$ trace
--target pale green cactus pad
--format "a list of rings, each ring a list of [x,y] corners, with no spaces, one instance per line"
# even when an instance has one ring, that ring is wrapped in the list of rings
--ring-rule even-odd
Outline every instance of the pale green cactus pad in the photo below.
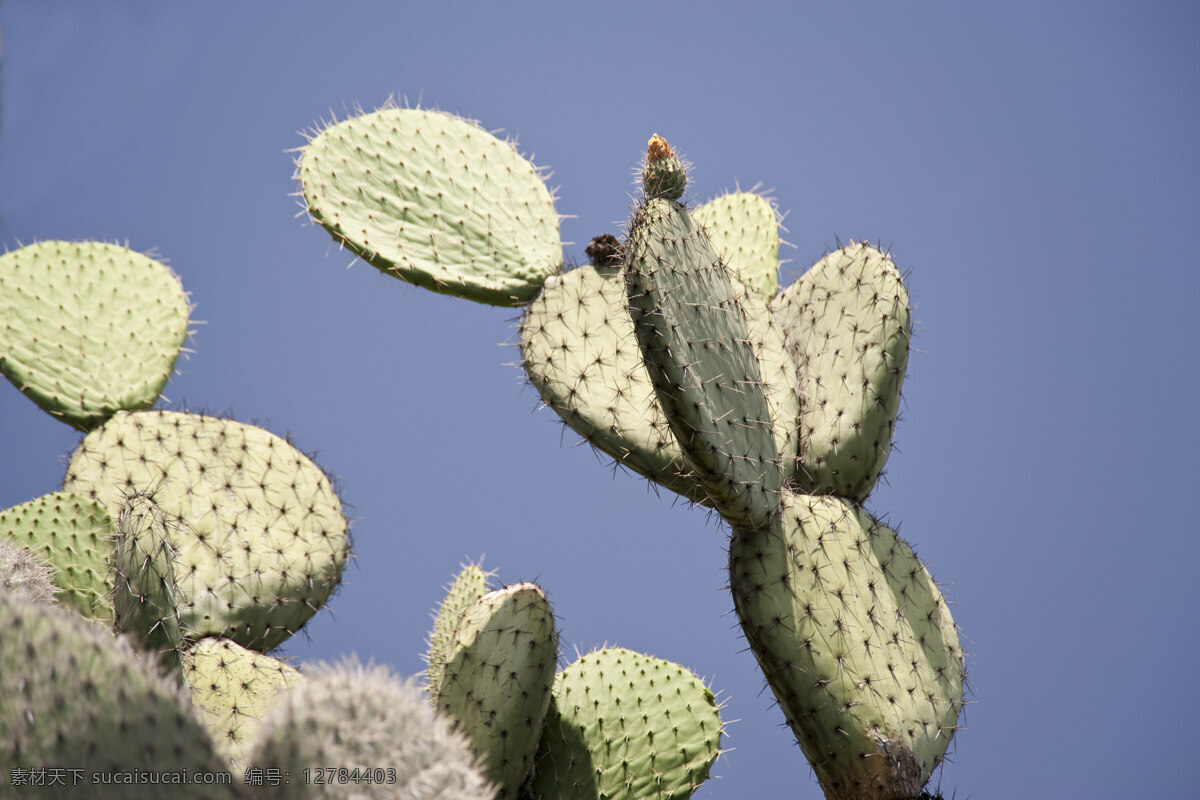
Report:
[[[120,246],[96,242],[45,241],[0,255],[0,372],[47,413],[80,430],[89,430],[117,411],[149,408],[157,401],[188,335],[188,302],[178,278],[159,262]]]
[[[57,599],[64,605],[91,619],[110,621],[113,616],[111,597],[114,587],[111,569],[115,529],[112,518],[104,506],[89,496],[67,492],[54,492],[0,512],[0,536],[30,550],[53,570],[52,579],[58,588]]]
[[[535,771],[526,794],[532,800],[600,800],[647,800],[651,798],[687,798],[706,778],[720,751],[722,725],[714,696],[698,677],[680,665],[620,648],[609,648],[584,655],[557,676],[554,686],[554,699],[540,743]]]
[[[283,439],[257,427],[221,418],[166,411],[121,412],[85,437],[71,458],[63,486],[94,498],[117,515],[129,493],[139,491],[152,492],[155,502],[168,516],[175,555],[174,571],[181,592],[180,621],[186,636],[197,638],[209,635],[223,636],[262,653],[280,644],[320,609],[338,585],[349,550],[349,537],[340,502],[328,478],[309,458]]]
[[[112,600],[115,630],[129,634],[149,652],[158,656],[161,664],[168,670],[178,669],[183,642],[179,614],[181,595],[175,576],[174,566],[175,550],[171,543],[167,517],[149,495],[133,494],[126,499],[118,518],[113,561],[114,589]]]
[[[915,798],[945,754],[963,705],[964,655],[947,603],[913,550],[891,530],[845,499],[785,493],[781,512],[770,529],[735,529],[730,546],[730,585],[743,630],[800,745],[829,799]]]
[[[457,721],[460,730],[470,738],[484,768],[484,776],[498,787],[497,798],[515,798],[531,767],[550,701],[559,643],[550,606],[542,590],[535,584],[521,583],[488,593],[467,608],[455,629],[453,644],[445,662],[435,699],[438,710]]]
[[[0,591],[0,794],[6,796],[48,798],[127,798],[137,800],[164,797],[162,785],[104,785],[92,782],[95,775],[146,771],[219,773],[225,770],[206,731],[193,716],[186,699],[177,686],[159,676],[156,662],[123,640],[63,609],[20,601]],[[183,784],[171,786],[170,798],[228,800],[237,796],[232,779],[222,784]],[[63,767],[64,784],[39,790],[15,789],[21,770]]]
[[[587,441],[624,466],[693,501],[703,503],[708,495],[688,466],[658,402],[637,345],[632,321],[627,311],[624,279],[620,268],[584,266],[558,276],[552,276],[522,318],[520,334],[523,362],[527,376],[546,404]]]
[[[431,707],[417,681],[397,679],[384,667],[348,663],[334,667],[319,665],[305,670],[305,680],[277,696],[271,711],[264,717],[246,762],[265,769],[278,769],[291,775],[291,781],[256,787],[254,798],[267,800],[492,800],[495,791],[480,774],[467,740]],[[332,771],[314,772],[317,767],[332,767]]]
[[[208,729],[219,751],[239,774],[247,765],[247,748],[257,733],[261,720],[269,711],[276,696],[281,690],[296,685],[304,679],[298,670],[281,660],[242,647],[227,639],[204,638],[189,647],[182,657],[183,672],[198,716]]]
[[[780,225],[778,212],[769,199],[752,192],[736,192],[719,197],[693,210],[692,216],[705,231],[722,261],[732,270],[745,286],[753,290],[764,303],[770,301],[778,292],[778,274],[780,263]]]
[[[493,305],[512,306],[530,301],[546,277],[558,271],[563,263],[558,221],[552,197],[537,169],[512,147],[473,123],[441,112],[418,109],[385,108],[326,127],[309,142],[298,162],[298,174],[309,213],[340,243],[381,271],[431,290]]]
[[[446,659],[450,656],[454,648],[456,628],[469,607],[488,592],[488,579],[491,573],[485,572],[479,564],[468,564],[463,567],[447,590],[447,594],[438,610],[430,637],[427,655],[427,685],[432,697],[436,697]]]
[[[671,428],[715,506],[732,524],[764,525],[776,508],[783,479],[778,444],[757,353],[752,344],[742,298],[708,240],[683,207],[669,200],[650,199],[638,208],[631,224],[626,282],[630,314],[646,368]]]
[[[853,243],[824,257],[770,304],[776,319],[787,332],[787,341],[801,377],[801,391],[805,398],[801,418],[802,469],[799,485],[810,494],[830,493],[862,502],[874,487],[889,455],[908,358],[911,327],[907,295],[900,273],[887,254],[866,244]]]

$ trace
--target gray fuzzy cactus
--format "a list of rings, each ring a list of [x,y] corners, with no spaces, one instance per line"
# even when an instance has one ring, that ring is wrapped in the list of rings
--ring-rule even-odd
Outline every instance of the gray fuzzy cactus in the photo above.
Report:
[[[527,265],[561,262],[545,250],[555,236],[526,228],[518,254],[490,246],[494,232],[467,220],[548,219],[544,191],[527,188],[501,200],[482,196],[473,182],[452,177],[480,173],[489,184],[491,162],[476,156],[472,169],[444,160],[423,190],[404,184],[435,152],[481,153],[478,128],[431,112],[389,108],[322,130],[299,160],[299,174],[312,218],[381,269],[429,287],[430,278],[390,266],[425,261],[424,273],[457,276],[478,272],[479,252],[489,252],[488,269],[508,269],[511,284],[499,298],[479,292],[463,277],[438,279],[432,288],[483,302],[527,305],[519,326],[523,366],[545,403],[591,444],[631,470],[722,515],[730,527],[730,586],[743,629],[790,726],[829,798],[911,798],[919,794],[951,742],[963,704],[964,658],[957,631],[941,593],[908,545],[863,508],[890,455],[912,331],[907,290],[889,254],[859,241],[830,252],[790,287],[778,288],[779,218],[771,202],[751,193],[734,193],[692,210],[679,202],[686,188],[686,167],[662,138],[652,138],[641,172],[644,192],[623,241],[599,236],[588,250],[592,263],[570,271],[532,272]],[[379,236],[358,242],[343,221],[356,215],[372,222],[363,232],[397,230],[385,258]],[[439,146],[430,150],[426,134],[399,139],[406,127],[437,130]],[[352,157],[344,143],[333,162],[328,142],[353,142],[367,153]],[[398,188],[376,190],[383,174]],[[426,243],[440,244],[432,261]],[[510,224],[502,232],[523,235]]]

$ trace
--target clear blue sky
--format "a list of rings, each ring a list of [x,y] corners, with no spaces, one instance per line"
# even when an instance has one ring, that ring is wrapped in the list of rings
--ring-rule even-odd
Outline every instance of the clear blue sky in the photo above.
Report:
[[[888,480],[867,505],[899,526],[944,585],[968,644],[973,698],[941,785],[961,798],[1194,796],[1198,714],[1200,421],[1200,263],[1200,7],[1192,3],[429,3],[359,2],[189,3],[4,0],[0,5],[4,41],[0,133],[0,243],[8,249],[40,239],[107,239],[165,256],[192,295],[197,332],[166,391],[169,407],[225,412],[287,434],[336,476],[355,517],[357,557],[336,600],[285,651],[301,661],[355,653],[416,674],[432,609],[461,561],[482,557],[507,582],[537,578],[554,602],[566,654],[610,642],[680,662],[706,678],[727,702],[728,748],[700,798],[820,798],[820,793],[741,637],[725,585],[725,533],[711,520],[595,457],[523,385],[512,325],[517,314],[415,290],[353,260],[298,212],[290,151],[317,120],[396,95],[482,120],[553,170],[568,255],[578,260],[592,235],[617,231],[628,210],[632,170],[651,132],[663,134],[694,163],[693,198],[762,183],[785,211],[793,276],[842,239],[881,241],[908,271],[918,328]],[[5,384],[0,389],[0,507],[55,490],[76,436]]]

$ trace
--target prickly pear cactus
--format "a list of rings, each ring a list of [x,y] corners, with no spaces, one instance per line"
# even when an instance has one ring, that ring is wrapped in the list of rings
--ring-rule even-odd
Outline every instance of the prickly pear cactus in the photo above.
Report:
[[[526,795],[532,800],[607,798],[611,800],[648,800],[652,798],[687,798],[706,778],[720,751],[722,725],[713,693],[691,672],[676,664],[620,648],[609,648],[586,654],[560,673],[554,683],[554,700],[539,747],[536,769]]]
[[[262,653],[280,644],[321,608],[337,586],[350,548],[347,527],[338,498],[325,474],[293,445],[261,428],[221,418],[166,411],[121,412],[84,438],[70,460],[63,487],[94,498],[113,514],[119,514],[129,491],[149,491],[170,522],[170,543],[175,550],[174,569],[180,592],[180,624],[189,637],[223,636]]]
[[[750,341],[745,311],[727,272],[706,237],[683,207],[669,200],[651,197],[637,209],[631,227],[626,281],[630,312],[639,346],[657,396],[676,437],[717,508],[729,520],[751,525],[763,525],[776,507],[783,479],[777,444],[758,359]]]
[[[846,499],[785,494],[781,512],[769,529],[734,528],[729,557],[730,585],[743,630],[794,733],[830,800],[877,798],[900,800],[915,798],[941,760],[954,733],[963,702],[964,660],[956,628],[943,596],[911,548],[892,531]]]
[[[61,608],[24,602],[0,591],[0,795],[55,798],[108,797],[148,798],[161,796],[161,786],[104,786],[103,779],[135,772],[219,773],[224,769],[205,730],[193,716],[186,699],[175,684],[159,676],[156,662],[123,640]],[[171,786],[171,797],[231,800],[236,795],[231,781],[220,785],[184,784]],[[30,769],[63,768],[63,783],[34,790],[29,787]]]
[[[558,650],[558,638],[549,604],[542,590],[534,583],[521,583],[490,592],[470,605],[458,621],[434,699],[438,710],[457,721],[459,727],[470,739],[484,767],[484,776],[498,787],[498,798],[515,798],[531,767],[550,701]]]
[[[0,537],[27,548],[52,568],[52,579],[58,588],[57,597],[62,604],[90,619],[108,621],[112,619],[111,595],[114,587],[110,564],[113,553],[114,524],[108,510],[89,496],[67,492],[54,492],[0,512]]]
[[[748,289],[752,289],[763,302],[769,302],[778,292],[778,275],[780,263],[780,220],[778,212],[770,200],[752,192],[737,192],[727,194],[708,202],[693,211],[693,218],[704,230],[718,255]]]
[[[479,564],[466,564],[461,570],[447,590],[447,594],[438,610],[428,644],[427,659],[427,687],[432,696],[436,697],[447,658],[451,657],[455,648],[455,632],[459,623],[470,607],[488,593],[488,579],[491,573],[485,572]]]
[[[584,266],[550,278],[522,318],[520,334],[523,363],[527,376],[544,400],[573,429],[620,464],[697,503],[708,497],[698,478],[692,473],[655,395],[636,343],[632,321],[627,313],[623,272],[618,266]]]
[[[862,502],[873,488],[890,453],[912,333],[907,294],[900,273],[887,254],[864,243],[852,243],[827,255],[771,302],[772,311],[787,334],[787,346],[796,363],[805,400],[801,416],[802,488],[811,494],[830,493]]]
[[[179,281],[164,265],[148,257],[116,245],[94,242],[45,241],[0,255],[0,372],[40,407],[58,419],[81,430],[89,430],[118,411],[149,408],[157,401],[188,334],[188,301]]]
[[[180,652],[183,642],[179,616],[180,591],[175,576],[174,566],[175,550],[171,543],[166,516],[149,495],[133,494],[125,500],[119,515],[113,560],[114,588],[112,600],[115,630],[127,632],[149,652],[156,655],[166,670],[180,668]]]
[[[548,276],[560,270],[563,262],[557,216],[552,197],[537,169],[507,142],[501,141],[474,123],[436,110],[386,108],[331,125],[313,137],[298,160],[298,175],[310,215],[340,243],[381,271],[431,290],[493,305],[510,306],[528,302]]]
[[[296,685],[303,680],[300,672],[284,661],[244,648],[229,640],[209,637],[192,644],[182,656],[183,673],[197,715],[208,729],[218,749],[234,770],[240,773],[247,765],[247,748],[256,735],[262,718],[267,714],[280,691]]]

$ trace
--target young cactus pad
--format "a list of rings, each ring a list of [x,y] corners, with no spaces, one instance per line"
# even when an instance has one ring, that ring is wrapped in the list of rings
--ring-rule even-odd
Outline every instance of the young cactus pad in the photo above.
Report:
[[[507,142],[498,139],[474,123],[441,112],[418,109],[386,108],[326,127],[309,142],[298,162],[298,174],[309,213],[341,244],[381,271],[431,290],[493,305],[512,306],[530,301],[546,277],[560,270],[563,260],[557,217],[552,197],[537,169]]]
[[[114,589],[112,600],[115,630],[129,633],[148,651],[157,655],[165,668],[174,670],[180,666],[179,654],[183,643],[178,610],[180,594],[174,571],[175,550],[171,543],[166,516],[148,495],[135,494],[126,499],[118,518],[115,552],[113,557]]]
[[[693,218],[705,231],[722,261],[734,272],[744,285],[755,292],[763,302],[769,301],[778,291],[780,230],[779,214],[770,200],[752,192],[737,192],[721,196],[692,211]]]
[[[114,586],[110,563],[113,552],[114,525],[108,509],[90,497],[68,492],[54,492],[0,512],[0,537],[29,549],[52,569],[52,579],[58,588],[57,599],[65,606],[90,619],[112,620],[111,596]]]
[[[427,658],[427,686],[432,696],[436,697],[437,688],[440,684],[446,659],[451,656],[455,646],[455,630],[468,609],[488,592],[488,578],[491,573],[485,572],[479,564],[469,564],[464,566],[448,589],[447,594],[437,612],[430,637]]]
[[[181,590],[180,621],[186,635],[193,638],[218,634],[262,653],[280,644],[320,609],[338,585],[350,547],[346,520],[329,479],[310,459],[286,441],[261,428],[221,418],[166,411],[121,412],[85,437],[70,460],[64,484],[69,490],[93,497],[117,516],[131,491],[148,491],[170,520],[176,579]]]
[[[558,675],[554,684],[554,698],[539,748],[535,772],[526,795],[532,800],[584,799],[643,800],[650,798],[687,798],[706,778],[720,751],[722,725],[713,693],[691,672],[676,664],[620,648],[608,648],[584,655]]]
[[[830,800],[901,800],[915,798],[945,754],[963,704],[964,659],[957,631],[944,598],[909,546],[888,528],[847,500],[829,496],[794,495],[785,491],[781,511],[769,529],[734,528],[729,557],[730,585],[743,630],[792,730]]]
[[[149,408],[157,401],[188,334],[188,301],[178,278],[159,262],[120,246],[96,242],[45,241],[0,255],[0,372],[45,411],[79,430],[89,430],[117,411]]]
[[[466,609],[455,629],[454,640],[446,659],[435,699],[438,710],[457,721],[460,729],[470,738],[484,768],[484,776],[498,787],[497,798],[515,798],[531,767],[550,701],[558,650],[558,639],[550,606],[542,590],[533,583],[520,583],[486,594]]]
[[[771,302],[772,311],[787,333],[788,347],[797,365],[805,400],[801,417],[802,476],[798,482],[807,493],[830,493],[862,502],[872,490],[889,455],[908,358],[911,325],[907,294],[900,273],[887,254],[866,244],[855,243],[828,254]]]
[[[60,608],[23,602],[0,591],[0,796],[41,798],[118,797],[139,800],[165,797],[161,786],[88,785],[98,776],[138,771],[204,773],[219,773],[223,766],[206,731],[194,717],[179,687],[158,675],[158,667],[149,655],[135,651],[127,641]],[[171,786],[170,798],[228,800],[236,797],[232,781],[222,784],[184,784]],[[34,791],[12,788],[22,771],[43,768],[63,768],[64,783]]]
[[[278,695],[249,749],[248,763],[264,769],[278,769],[291,775],[290,781],[257,787],[256,800],[394,800],[492,800],[495,791],[480,774],[467,740],[430,706],[420,686],[413,680],[403,681],[391,675],[385,666],[363,666],[352,662],[334,667],[324,665],[306,671],[306,680]],[[312,780],[312,769],[330,766],[337,768],[322,784]]]

